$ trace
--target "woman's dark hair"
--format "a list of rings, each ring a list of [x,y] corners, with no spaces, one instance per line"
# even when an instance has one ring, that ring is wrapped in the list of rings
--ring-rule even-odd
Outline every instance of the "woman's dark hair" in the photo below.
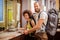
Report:
[[[23,15],[23,16],[27,13],[29,17],[30,19],[32,15],[32,12],[29,10],[24,10]]]
[[[36,25],[36,22],[33,16],[31,11],[30,10],[26,10],[23,12],[23,16],[27,13],[30,19],[32,19],[35,23]]]

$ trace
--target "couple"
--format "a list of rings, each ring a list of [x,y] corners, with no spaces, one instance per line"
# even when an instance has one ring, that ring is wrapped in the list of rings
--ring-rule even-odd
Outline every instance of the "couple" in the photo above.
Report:
[[[40,8],[38,2],[35,2],[34,5],[35,13],[33,13],[32,17],[31,15],[31,11],[27,10],[26,9],[23,13],[24,18],[26,19],[27,23],[25,26],[26,31],[25,29],[24,34],[25,35],[27,35],[24,37],[28,37],[25,39],[30,40],[28,39],[32,40],[54,40],[54,36],[56,32],[57,22],[57,17],[55,13],[56,13],[54,9],[51,10],[48,14],[48,16],[46,12],[42,11],[41,10],[41,5]],[[34,35],[34,37],[31,36]],[[47,30],[46,31],[46,29],[47,29]],[[47,32],[47,33],[46,34],[46,32]],[[48,37],[47,38],[47,36],[48,36]],[[35,39],[33,39],[33,38],[34,38]]]
[[[31,11],[27,10],[26,9],[23,13],[24,18],[26,19],[27,23],[25,26],[26,30],[24,32],[25,36],[26,35],[30,34],[28,35],[31,36],[31,35],[35,30],[35,35],[34,33],[36,40],[48,40],[47,35],[45,31],[45,26],[47,22],[48,17],[46,13],[40,10],[42,9],[40,8],[38,2],[35,2],[34,4],[35,14],[34,12],[32,17],[31,15]],[[30,39],[30,40],[32,39],[30,38]],[[29,40],[29,39],[28,39],[28,40]]]

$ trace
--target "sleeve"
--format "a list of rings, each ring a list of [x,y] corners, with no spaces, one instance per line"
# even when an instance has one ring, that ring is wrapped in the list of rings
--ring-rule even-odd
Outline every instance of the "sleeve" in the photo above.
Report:
[[[43,11],[40,15],[40,19],[45,19],[46,15],[45,11],[44,13]]]

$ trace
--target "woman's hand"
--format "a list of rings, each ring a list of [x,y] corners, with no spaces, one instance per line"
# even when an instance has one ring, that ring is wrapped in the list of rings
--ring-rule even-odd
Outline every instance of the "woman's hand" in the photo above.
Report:
[[[24,33],[25,35],[29,34],[27,29],[26,31],[25,29]]]

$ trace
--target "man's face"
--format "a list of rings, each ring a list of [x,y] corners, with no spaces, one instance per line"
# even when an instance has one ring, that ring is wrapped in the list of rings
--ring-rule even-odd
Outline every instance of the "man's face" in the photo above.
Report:
[[[39,13],[40,11],[39,4],[35,3],[34,6],[35,12]]]

